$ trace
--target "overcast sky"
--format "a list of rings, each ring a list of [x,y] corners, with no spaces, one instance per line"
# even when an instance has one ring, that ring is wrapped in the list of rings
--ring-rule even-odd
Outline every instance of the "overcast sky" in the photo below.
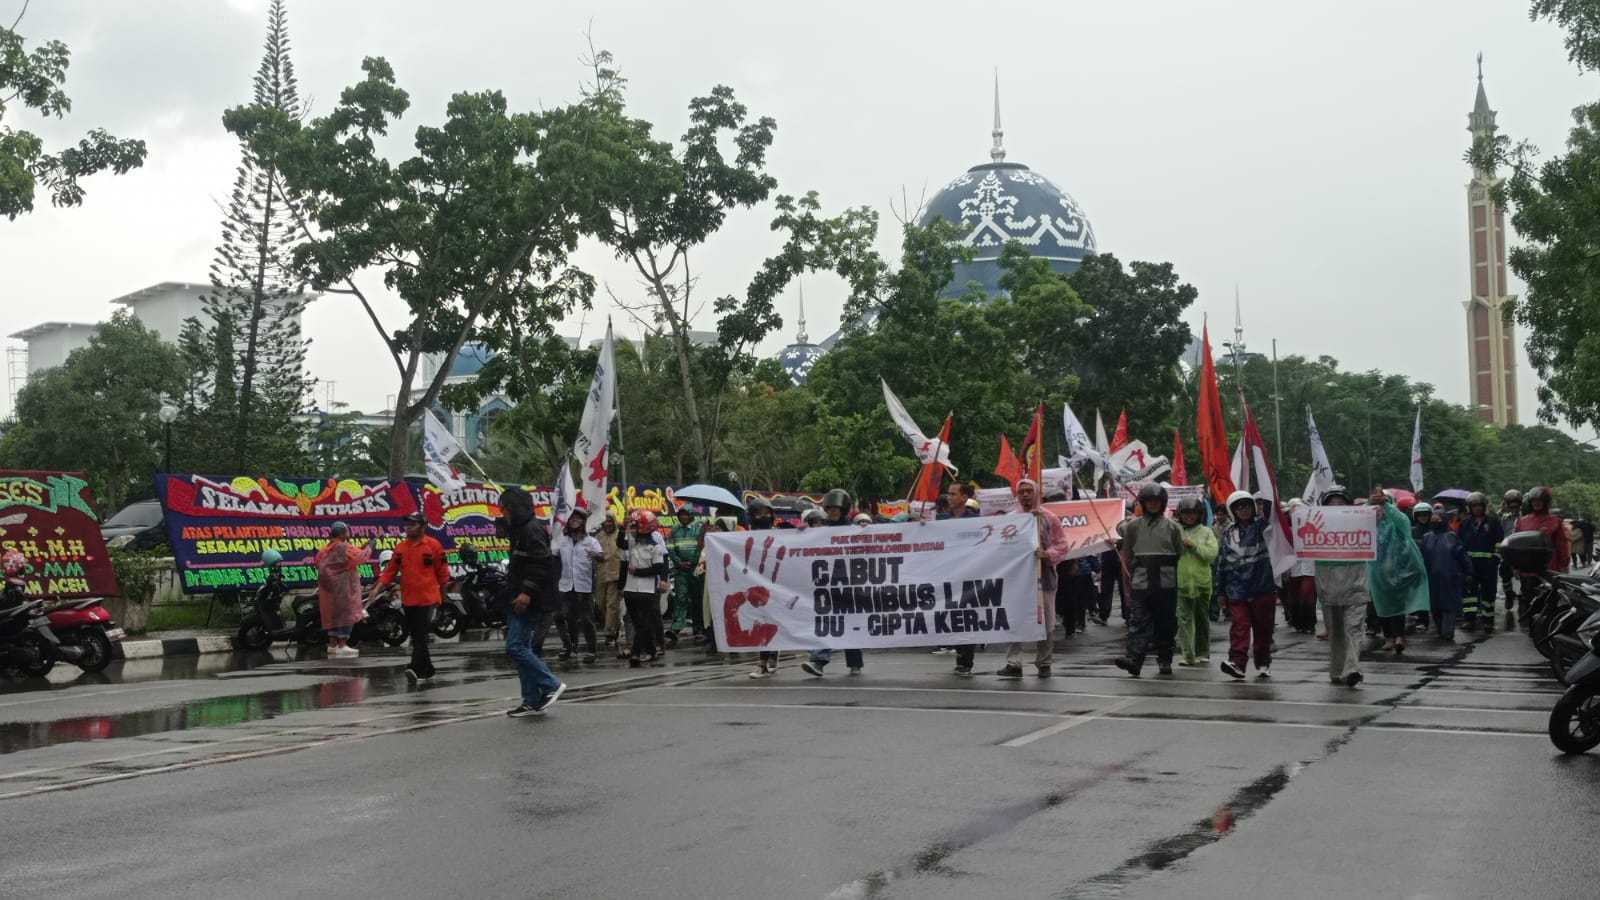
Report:
[[[967,167],[988,161],[993,71],[999,68],[1008,158],[1029,165],[1076,197],[1093,223],[1101,249],[1127,259],[1170,261],[1201,296],[1187,317],[1195,330],[1209,312],[1216,341],[1232,327],[1236,283],[1251,349],[1336,357],[1346,369],[1383,368],[1434,384],[1445,400],[1467,402],[1464,301],[1469,293],[1464,154],[1480,49],[1489,99],[1504,133],[1558,151],[1575,105],[1594,99],[1600,86],[1568,65],[1557,30],[1528,20],[1524,0],[1448,0],[1311,4],[1248,0],[1093,3],[904,3],[588,2],[290,0],[289,25],[302,96],[324,114],[369,54],[388,57],[413,102],[399,133],[437,122],[452,91],[501,88],[515,109],[570,102],[585,75],[586,28],[631,79],[630,106],[667,137],[682,134],[687,101],[721,82],[779,127],[770,167],[784,191],[818,190],[828,211],[866,203],[883,212],[882,250],[896,252],[899,198],[928,196]],[[0,288],[8,333],[48,320],[97,321],[110,315],[110,299],[162,281],[204,281],[219,233],[217,202],[229,192],[239,151],[219,123],[223,108],[247,101],[264,34],[266,0],[34,0],[19,30],[31,41],[57,37],[70,44],[72,115],[60,126],[11,112],[6,121],[62,140],[95,125],[149,142],[147,166],[126,176],[92,178],[85,207],[40,211],[0,226]],[[312,373],[332,383],[336,399],[362,409],[380,409],[397,387],[374,330],[344,298],[327,298],[306,312]],[[737,214],[697,261],[705,297],[740,291],[774,243],[766,209]],[[836,327],[844,289],[827,277],[807,279],[808,328],[815,341]],[[628,271],[591,247],[580,260],[622,296],[640,293]],[[1535,378],[1522,360],[1522,421],[1533,421]],[[602,294],[583,331],[598,336],[609,302]],[[762,349],[770,354],[793,338],[792,305],[784,329]],[[9,23],[21,0],[0,0],[0,15]],[[392,299],[385,311],[398,323],[403,305]],[[619,312],[618,331],[638,332]]]

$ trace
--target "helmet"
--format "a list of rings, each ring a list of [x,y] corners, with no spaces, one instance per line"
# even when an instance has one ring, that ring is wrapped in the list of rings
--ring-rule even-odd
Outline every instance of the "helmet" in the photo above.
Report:
[[[379,562],[380,567],[386,567],[394,556],[394,551],[391,549],[386,549],[380,552],[378,563]],[[472,547],[472,555],[476,559],[476,549]],[[470,543],[467,547],[471,547]]]
[[[0,554],[0,572],[9,577],[20,575],[30,567],[22,552],[12,549]]]
[[[1149,482],[1140,488],[1138,498],[1141,509],[1146,500],[1157,500],[1164,507],[1167,502],[1167,492],[1164,485],[1154,482]]]
[[[1331,498],[1338,497],[1343,498],[1347,504],[1352,500],[1348,491],[1344,486],[1335,484],[1328,487],[1322,494],[1319,499],[1319,504],[1324,505],[1328,505]]]
[[[1251,505],[1253,509],[1255,498],[1247,491],[1237,490],[1228,497],[1227,507],[1230,511],[1235,507],[1242,503]]]
[[[1535,500],[1541,499],[1545,502],[1548,512],[1553,503],[1553,496],[1551,490],[1545,486],[1539,486],[1530,490],[1525,496],[1524,500],[1525,504],[1531,508]]]
[[[270,547],[263,550],[261,554],[262,564],[269,566],[273,566],[278,564],[282,561],[282,557],[279,551]]]
[[[1285,505],[1286,509],[1292,510],[1304,504],[1303,498],[1295,497],[1288,500]]]
[[[1396,507],[1401,511],[1409,514],[1414,507],[1418,505],[1418,500],[1414,497],[1401,497],[1396,501]]]
[[[825,516],[821,509],[813,507],[806,509],[802,515],[802,521],[808,524],[818,524],[824,521]]]
[[[655,514],[648,510],[642,509],[638,509],[629,514],[629,521],[641,529],[648,529],[655,528],[657,524],[657,520]]]
[[[770,511],[774,508],[771,503],[766,497],[757,496],[750,499],[747,503],[747,511],[753,515],[756,510],[763,509]]]
[[[464,541],[457,544],[456,547],[459,558],[464,565],[473,566],[477,564],[478,560],[478,551],[475,545],[469,541]],[[385,550],[384,555],[392,554],[392,551]],[[384,558],[380,555],[380,559]]]
[[[1430,518],[1434,513],[1433,508],[1425,503],[1416,503],[1412,511],[1413,517],[1417,519]]]
[[[589,517],[589,510],[585,507],[579,506],[573,508],[568,514],[568,520],[569,524],[575,518],[582,518],[586,523]]]
[[[695,511],[689,502],[685,501],[678,505],[674,513],[675,517],[686,513],[694,516]]]
[[[828,491],[825,495],[821,505],[825,508],[832,506],[848,512],[852,505],[850,493],[841,488],[836,488]]]
[[[1194,512],[1204,517],[1204,504],[1202,500],[1196,497],[1188,496],[1180,500],[1177,507],[1177,511],[1180,515],[1185,512]]]
[[[1503,496],[1503,503],[1520,503],[1523,498],[1521,492],[1515,489],[1511,489],[1506,491]]]
[[[1271,502],[1264,491],[1257,490],[1253,495],[1253,499],[1257,502]]]
[[[1475,505],[1487,506],[1487,498],[1484,493],[1475,491],[1469,494],[1464,504],[1469,508]]]

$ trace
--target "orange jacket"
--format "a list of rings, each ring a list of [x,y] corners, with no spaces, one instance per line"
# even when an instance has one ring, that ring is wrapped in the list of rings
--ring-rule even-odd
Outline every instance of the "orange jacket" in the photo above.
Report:
[[[427,606],[440,604],[442,597],[442,587],[450,578],[444,550],[437,540],[430,536],[424,535],[416,540],[404,539],[393,548],[393,556],[378,577],[381,584],[388,585],[394,582],[397,573],[400,577],[401,600],[404,606]]]

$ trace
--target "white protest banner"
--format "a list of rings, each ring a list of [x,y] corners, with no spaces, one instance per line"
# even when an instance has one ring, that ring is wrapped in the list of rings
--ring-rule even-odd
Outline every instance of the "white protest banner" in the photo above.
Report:
[[[876,648],[1032,641],[1045,637],[1039,587],[1038,537],[1035,517],[1021,514],[929,522],[708,534],[705,546],[707,585],[722,647],[731,650],[803,650],[821,648]]]
[[[1295,557],[1302,560],[1371,560],[1375,558],[1378,523],[1372,507],[1299,505],[1292,512]]]

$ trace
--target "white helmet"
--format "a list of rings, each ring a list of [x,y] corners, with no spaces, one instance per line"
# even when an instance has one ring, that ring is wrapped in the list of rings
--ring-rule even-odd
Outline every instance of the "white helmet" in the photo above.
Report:
[[[1226,506],[1230,511],[1239,503],[1247,503],[1253,506],[1256,500],[1249,491],[1237,490],[1229,496]]]
[[[386,549],[380,552],[378,561],[380,567],[387,566],[394,554],[393,549]]]

